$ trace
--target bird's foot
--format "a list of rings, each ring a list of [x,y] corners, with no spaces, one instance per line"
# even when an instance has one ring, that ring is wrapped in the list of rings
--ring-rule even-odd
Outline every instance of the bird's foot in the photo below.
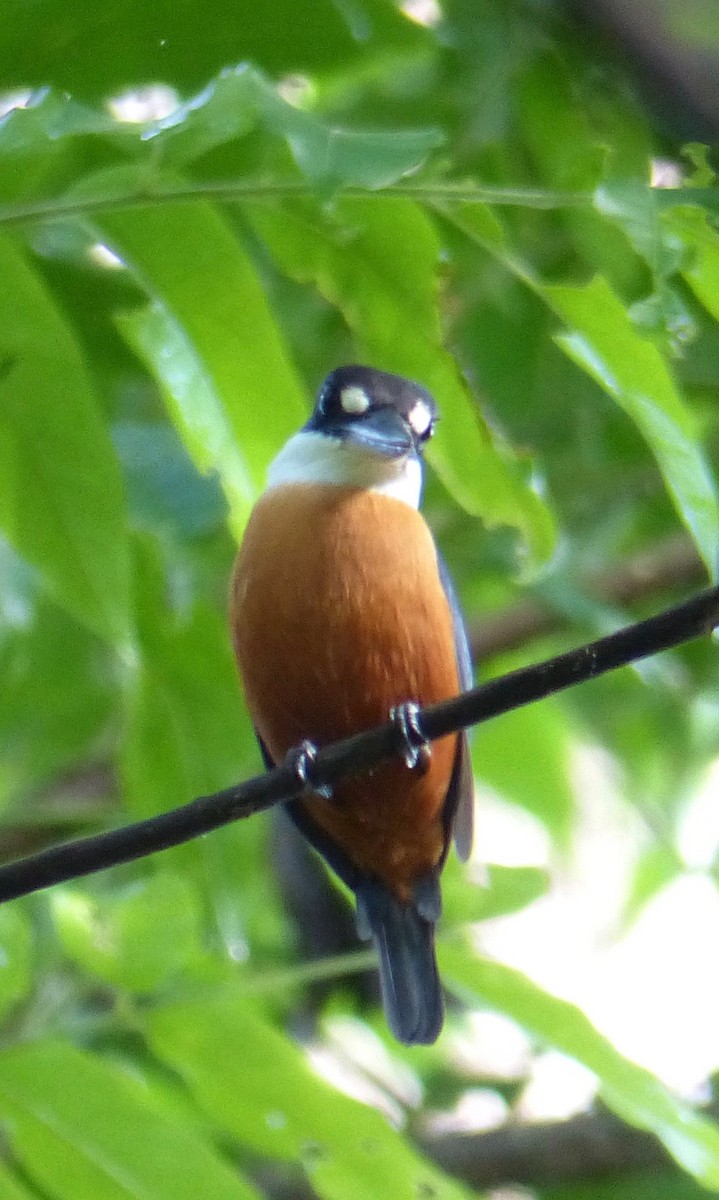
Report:
[[[285,758],[285,763],[293,772],[299,783],[319,796],[325,799],[331,799],[333,792],[330,784],[319,784],[312,779],[318,751],[316,745],[307,739],[302,742],[289,750]]]
[[[390,711],[390,718],[397,730],[400,743],[399,748],[406,766],[423,774],[428,770],[431,756],[430,742],[422,728],[420,719],[421,709],[417,703],[410,701],[394,707]]]

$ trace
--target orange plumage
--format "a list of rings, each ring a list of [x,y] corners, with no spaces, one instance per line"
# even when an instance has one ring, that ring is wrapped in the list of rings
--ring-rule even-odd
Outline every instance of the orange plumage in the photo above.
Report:
[[[289,749],[307,738],[320,746],[385,722],[392,708],[409,699],[424,705],[447,699],[459,691],[451,614],[438,574],[435,546],[422,516],[401,501],[361,489],[297,484],[267,491],[254,509],[235,567],[231,591],[232,636],[248,707],[258,732],[275,763],[281,761]],[[456,754],[456,734],[434,743],[427,773],[410,770],[399,760],[384,764],[370,775],[341,781],[331,800],[315,799],[305,802],[312,817],[361,869],[379,876],[398,897],[407,900],[418,877],[437,866],[444,853],[445,836],[441,817]]]

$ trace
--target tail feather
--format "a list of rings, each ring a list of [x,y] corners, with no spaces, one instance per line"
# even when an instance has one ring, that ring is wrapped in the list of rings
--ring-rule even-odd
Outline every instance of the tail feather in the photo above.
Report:
[[[361,937],[372,940],[378,952],[382,1001],[388,1024],[396,1038],[406,1044],[430,1044],[437,1040],[442,1027],[444,1014],[442,993],[434,949],[434,922],[421,914],[416,903],[399,901],[388,889],[376,880],[367,879],[362,881],[357,890],[358,928]]]

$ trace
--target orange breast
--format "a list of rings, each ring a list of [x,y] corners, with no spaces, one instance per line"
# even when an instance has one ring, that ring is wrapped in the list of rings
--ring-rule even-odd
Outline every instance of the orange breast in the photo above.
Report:
[[[358,489],[298,484],[270,490],[256,505],[236,562],[231,589],[231,620],[233,643],[251,716],[274,761],[281,761],[288,750],[307,737],[320,746],[386,721],[392,707],[409,699],[425,705],[451,697],[458,689],[451,613],[439,579],[434,544],[422,516],[402,502]],[[441,816],[455,756],[456,735],[434,742],[428,772],[409,771],[399,759],[339,784],[331,801],[317,798],[306,801],[310,814],[358,868],[373,873],[406,899],[415,880],[440,861],[444,838]]]

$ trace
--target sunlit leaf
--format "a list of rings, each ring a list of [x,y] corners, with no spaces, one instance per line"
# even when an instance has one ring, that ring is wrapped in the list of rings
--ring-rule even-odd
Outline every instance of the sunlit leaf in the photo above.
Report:
[[[374,189],[389,185],[420,165],[428,153],[443,141],[440,129],[378,131],[349,129],[327,124],[311,113],[291,104],[257,71],[244,64],[224,71],[204,91],[148,130],[146,136],[154,140],[166,161],[173,165],[183,165],[218,145],[240,136],[258,126],[285,140],[299,168],[315,186],[325,192],[344,184]]]
[[[544,823],[560,844],[566,847],[571,830],[574,810],[574,799],[570,781],[570,756],[569,731],[561,706],[550,698],[542,703],[518,709],[484,725],[477,737],[476,770],[478,777],[504,798],[525,808]]]
[[[636,331],[625,308],[604,280],[598,278],[584,287],[549,286],[543,289],[549,303],[570,327],[570,333],[558,335],[556,340],[563,350],[595,379],[620,405],[635,423],[651,448],[677,510],[691,533],[710,573],[716,572],[719,541],[719,509],[715,487],[699,441],[697,426],[682,399],[659,351]]]
[[[21,1183],[15,1174],[4,1164],[0,1164],[0,1200],[36,1200],[37,1193],[30,1191],[24,1182]]]
[[[520,910],[546,894],[550,882],[547,871],[533,867],[509,867],[497,864],[483,864],[477,878],[473,878],[467,870],[455,857],[451,857],[444,869],[442,879],[443,914],[447,927],[455,924],[488,920]]]
[[[0,1055],[0,1112],[6,1119],[6,1131],[17,1159],[46,1195],[62,1200],[194,1200],[205,1194],[220,1200],[255,1200],[259,1193],[219,1156],[213,1146],[185,1123],[174,1122],[163,1115],[152,1095],[135,1079],[115,1065],[58,1041],[27,1045]]]
[[[677,1098],[647,1071],[622,1056],[577,1007],[546,992],[516,970],[489,959],[476,957],[469,949],[443,944],[440,949],[440,964],[446,981],[463,993],[471,992],[476,1000],[510,1017],[536,1038],[575,1059],[594,1073],[600,1081],[602,1100],[627,1122],[654,1133],[678,1162],[707,1188],[719,1190],[719,1127],[684,1101]]]
[[[211,21],[206,11],[185,1],[171,10],[130,0],[101,14],[84,0],[41,0],[29,12],[22,0],[13,0],[6,5],[4,34],[0,51],[0,88],[39,87],[53,81],[70,92],[92,95],[101,100],[119,90],[161,80],[178,87],[183,94],[190,94],[229,62],[254,61],[277,76],[297,71],[334,71],[339,63],[347,67],[387,48],[415,52],[425,41],[424,30],[408,20],[397,7],[370,0],[354,6],[361,16],[359,27],[349,18],[348,5],[319,0],[302,8],[302,20],[292,20],[292,11],[260,6],[240,10],[232,0],[214,0]]]
[[[0,1018],[4,1017],[29,992],[32,978],[33,932],[29,918],[24,908],[17,905],[13,906],[5,905],[0,909]]]
[[[163,871],[135,884],[120,895],[95,896],[89,891],[66,887],[53,892],[50,903],[54,922],[67,956],[94,976],[112,985],[135,992],[150,992],[164,985],[182,970],[199,947],[199,914],[197,897],[189,883],[177,874]]]
[[[253,1012],[247,1001],[217,1000],[206,1003],[173,1006],[147,1013],[146,1029],[156,1055],[183,1078],[197,1101],[219,1127],[259,1154],[302,1164],[316,1194],[329,1200],[353,1200],[359,1195],[391,1200],[400,1195],[430,1194],[438,1200],[458,1200],[469,1195],[463,1187],[423,1160],[378,1112],[344,1096],[319,1077],[299,1049]]]
[[[123,493],[120,472],[108,432],[101,419],[88,370],[72,332],[49,293],[18,247],[8,239],[0,239],[0,446],[0,524],[17,551],[39,569],[57,601],[98,634],[123,648],[130,640],[128,561]]]
[[[98,233],[128,265],[152,298],[149,307],[123,316],[121,327],[159,381],[172,416],[192,458],[201,470],[216,470],[228,500],[233,528],[239,535],[252,504],[264,482],[267,463],[282,442],[300,425],[304,410],[302,391],[250,260],[224,220],[208,206],[194,205],[164,209],[145,208],[141,213],[108,213],[96,219]]]
[[[0,695],[0,727],[2,731],[2,757],[0,763],[0,804],[29,788],[36,787],[94,753],[111,718],[116,698],[107,672],[105,647],[87,628],[45,597],[39,597],[24,611],[22,624],[0,639],[0,676],[4,680]],[[6,598],[11,596],[11,577],[21,564],[9,551],[0,554],[0,567]]]
[[[679,244],[683,252],[681,264],[683,276],[699,300],[715,320],[719,320],[719,236],[703,210],[697,207],[681,206],[670,210],[663,215],[662,225]]]

